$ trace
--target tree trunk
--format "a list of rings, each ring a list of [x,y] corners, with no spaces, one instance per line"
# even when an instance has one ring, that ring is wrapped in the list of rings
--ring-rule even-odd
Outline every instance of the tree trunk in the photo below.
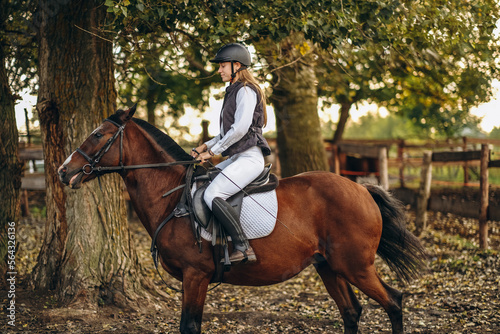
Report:
[[[19,216],[19,207],[21,180],[21,165],[18,160],[18,132],[15,118],[14,99],[11,93],[6,72],[5,63],[4,45],[0,44],[0,190],[0,274],[1,279],[0,286],[4,285],[6,282],[4,278],[7,271],[15,272],[15,267],[7,268],[8,243],[9,239],[8,227],[17,227]],[[4,24],[6,20],[8,4],[4,1],[0,1],[0,31],[4,31]],[[14,232],[12,228],[9,232]],[[15,236],[15,233],[9,234]]]
[[[339,119],[336,130],[334,134],[333,140],[333,144],[336,144],[341,141],[344,133],[346,124],[349,117],[349,112],[353,102],[342,102],[341,105]]]
[[[47,222],[42,247],[32,274],[32,281],[35,289],[54,289],[61,302],[95,306],[108,303],[123,307],[135,307],[137,298],[141,293],[138,258],[131,244],[126,215],[126,208],[122,193],[121,179],[115,174],[102,177],[102,187],[96,182],[90,182],[77,191],[64,187],[57,177],[57,169],[71,152],[76,149],[99,123],[116,110],[116,93],[114,85],[114,68],[112,54],[112,44],[96,36],[104,34],[98,28],[105,20],[106,10],[101,1],[89,1],[69,2],[65,5],[58,5],[49,0],[40,0],[39,21],[39,91],[37,107],[41,125],[46,175]]]
[[[268,43],[265,50],[266,58],[273,72],[273,92],[269,99],[275,108],[277,132],[277,140],[282,177],[291,176],[302,172],[314,170],[328,170],[328,164],[321,134],[320,123],[317,110],[318,100],[313,56],[311,52],[303,53],[308,47],[304,38],[297,34],[280,43],[281,48],[279,56],[272,52],[275,48],[275,44]]]

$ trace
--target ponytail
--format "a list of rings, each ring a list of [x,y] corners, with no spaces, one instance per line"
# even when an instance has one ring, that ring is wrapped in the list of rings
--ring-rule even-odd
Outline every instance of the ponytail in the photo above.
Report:
[[[261,100],[257,103],[262,105],[264,118],[264,126],[266,126],[267,122],[266,98],[264,91],[261,89],[257,81],[253,75],[246,68],[239,71],[238,72],[238,81],[241,81],[244,85],[245,87],[248,83],[249,84],[255,88],[258,92],[258,94],[260,99]]]

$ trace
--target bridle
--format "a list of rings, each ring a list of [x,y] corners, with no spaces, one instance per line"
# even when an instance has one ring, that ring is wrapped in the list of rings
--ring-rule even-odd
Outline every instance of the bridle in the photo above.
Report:
[[[110,148],[118,137],[120,135],[120,164],[119,169],[123,169],[123,142],[124,130],[126,123],[121,125],[112,120],[108,118],[104,120],[107,121],[118,127],[118,131],[110,138],[108,140],[102,148],[95,154],[93,158],[89,157],[86,153],[79,148],[75,150],[80,154],[86,159],[88,163],[82,167],[82,172],[86,175],[91,175],[94,171],[101,172],[104,167],[95,167],[100,161],[104,155]]]
[[[98,175],[100,175],[111,172],[145,168],[153,168],[166,167],[178,165],[187,165],[199,163],[197,160],[177,161],[165,163],[144,164],[138,165],[129,165],[127,166],[123,165],[123,145],[124,131],[126,124],[121,125],[114,121],[108,118],[107,117],[104,121],[110,122],[118,128],[118,130],[92,158],[82,150],[78,148],[75,150],[87,160],[88,164],[83,165],[81,171],[84,175],[89,175],[95,172]],[[119,166],[96,166],[102,158],[109,150],[118,137],[120,135],[120,151]]]

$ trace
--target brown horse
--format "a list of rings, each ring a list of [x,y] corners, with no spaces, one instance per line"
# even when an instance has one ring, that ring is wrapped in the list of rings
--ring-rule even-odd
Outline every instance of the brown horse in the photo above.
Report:
[[[416,276],[424,266],[424,250],[419,240],[404,228],[405,215],[399,202],[380,187],[359,185],[343,177],[327,172],[309,172],[281,180],[277,192],[279,210],[276,227],[269,236],[249,241],[259,258],[256,263],[236,265],[224,275],[223,282],[238,285],[262,286],[282,282],[293,277],[311,264],[315,266],[328,292],[335,301],[344,321],[344,333],[356,333],[362,308],[351,288],[350,283],[379,303],[386,311],[392,324],[393,333],[403,333],[402,293],[383,282],[377,274],[374,265],[375,256],[377,252],[404,281]],[[162,194],[184,183],[187,167],[176,163],[193,159],[168,136],[146,122],[132,117],[135,111],[133,107],[125,111],[120,110],[103,122],[63,164],[58,170],[61,181],[75,189],[102,173],[116,171],[122,176],[137,214],[149,234],[153,236],[159,224],[173,211],[181,196],[179,191],[163,199]],[[170,220],[160,232],[156,242],[163,268],[182,283],[183,293],[180,333],[200,333],[203,309],[208,287],[213,277],[215,268],[211,244],[207,241],[200,252],[188,218],[183,217]]]

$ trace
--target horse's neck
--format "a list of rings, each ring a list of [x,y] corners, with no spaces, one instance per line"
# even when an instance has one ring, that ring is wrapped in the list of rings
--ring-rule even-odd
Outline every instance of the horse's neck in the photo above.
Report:
[[[179,201],[182,191],[180,190],[164,198],[161,196],[168,191],[184,183],[184,179],[186,174],[186,168],[183,166],[173,166],[161,168],[151,168],[133,169],[122,175],[133,206],[139,218],[151,236],[163,219],[170,214]],[[174,160],[165,154],[158,154],[157,146],[153,143],[147,141],[142,143],[136,142],[132,144],[128,154],[123,154],[126,161],[125,165],[134,165],[171,162]]]

